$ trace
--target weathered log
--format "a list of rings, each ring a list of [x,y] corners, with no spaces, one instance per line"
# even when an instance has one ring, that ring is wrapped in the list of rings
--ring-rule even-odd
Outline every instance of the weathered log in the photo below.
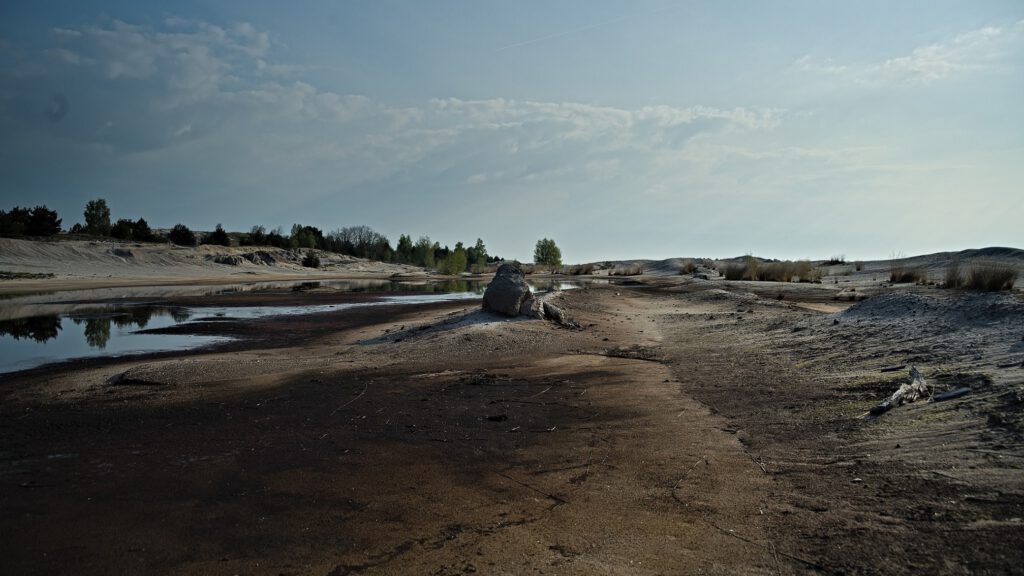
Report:
[[[932,393],[931,388],[915,367],[911,366],[909,375],[908,382],[902,384],[896,392],[891,397],[875,407],[871,408],[869,412],[870,416],[878,416],[900,405],[913,402],[924,397],[930,397]]]

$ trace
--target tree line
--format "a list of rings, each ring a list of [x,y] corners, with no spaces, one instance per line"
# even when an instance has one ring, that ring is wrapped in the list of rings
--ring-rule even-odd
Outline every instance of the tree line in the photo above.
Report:
[[[378,261],[408,264],[435,269],[444,274],[456,274],[466,271],[482,271],[488,264],[501,261],[501,257],[489,255],[482,239],[478,238],[472,246],[466,246],[460,241],[451,249],[425,235],[413,241],[411,236],[402,234],[394,248],[387,237],[364,225],[343,227],[327,233],[314,226],[294,224],[287,235],[281,226],[269,232],[263,225],[254,225],[248,233],[229,233],[218,223],[214,231],[199,235],[180,222],[163,234],[156,233],[142,217],[135,220],[121,218],[111,224],[111,210],[103,198],[89,201],[85,206],[82,223],[73,224],[68,233],[144,242],[169,242],[176,245],[191,246],[202,244],[229,246],[235,243],[240,246],[270,246],[290,250],[318,250]],[[0,237],[50,237],[61,233],[61,219],[55,211],[42,205],[31,209],[15,207],[9,211],[0,210]]]

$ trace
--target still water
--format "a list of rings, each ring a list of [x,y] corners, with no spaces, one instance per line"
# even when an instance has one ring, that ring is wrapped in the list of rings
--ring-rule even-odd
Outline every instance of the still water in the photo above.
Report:
[[[66,293],[42,295],[3,302],[4,319],[0,319],[0,374],[32,368],[64,360],[94,357],[113,357],[152,352],[185,350],[229,341],[227,337],[170,334],[153,334],[148,331],[204,320],[229,319],[252,319],[284,315],[322,313],[357,307],[479,299],[486,287],[485,283],[464,281],[409,283],[382,281],[328,281],[316,283],[264,283],[213,288],[207,287],[174,287],[174,295],[207,295],[288,289],[296,291],[321,289],[381,293],[382,297],[374,301],[326,305],[229,307],[221,306],[187,307],[87,302],[78,291],[71,300]],[[577,288],[579,283],[549,282],[530,285],[536,291]],[[148,289],[132,289],[129,294],[120,288],[121,296],[139,297]],[[160,288],[160,296],[167,296],[168,288]],[[391,292],[402,292],[401,295],[387,296]]]

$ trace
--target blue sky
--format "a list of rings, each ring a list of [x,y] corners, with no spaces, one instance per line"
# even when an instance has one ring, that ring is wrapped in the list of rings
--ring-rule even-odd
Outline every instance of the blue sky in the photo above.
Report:
[[[446,245],[483,238],[492,253],[529,261],[537,238],[553,237],[568,261],[754,254],[784,258],[874,258],[995,245],[1024,247],[1024,37],[1024,3],[1012,2],[377,2],[4,2],[0,13],[0,205],[45,204],[60,211],[67,226],[79,220],[86,200],[105,197],[115,217],[145,218],[159,228],[183,222],[195,229],[311,224],[326,230],[364,223],[396,240],[399,234],[428,235]]]

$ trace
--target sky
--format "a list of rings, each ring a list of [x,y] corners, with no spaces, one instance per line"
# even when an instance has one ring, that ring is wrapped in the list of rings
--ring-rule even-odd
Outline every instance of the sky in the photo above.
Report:
[[[553,238],[569,263],[632,258],[727,257],[750,253],[765,257],[874,259],[989,246],[1024,247],[1024,2],[1010,1],[576,1],[312,1],[306,2],[191,0],[172,2],[10,0],[0,3],[0,208],[43,204],[59,211],[66,229],[80,220],[87,200],[105,198],[115,219],[144,217],[155,228],[182,223],[196,230],[312,225],[326,231],[367,224],[396,242],[399,235],[427,236],[449,246],[482,238],[492,254],[529,261],[538,238]]]

